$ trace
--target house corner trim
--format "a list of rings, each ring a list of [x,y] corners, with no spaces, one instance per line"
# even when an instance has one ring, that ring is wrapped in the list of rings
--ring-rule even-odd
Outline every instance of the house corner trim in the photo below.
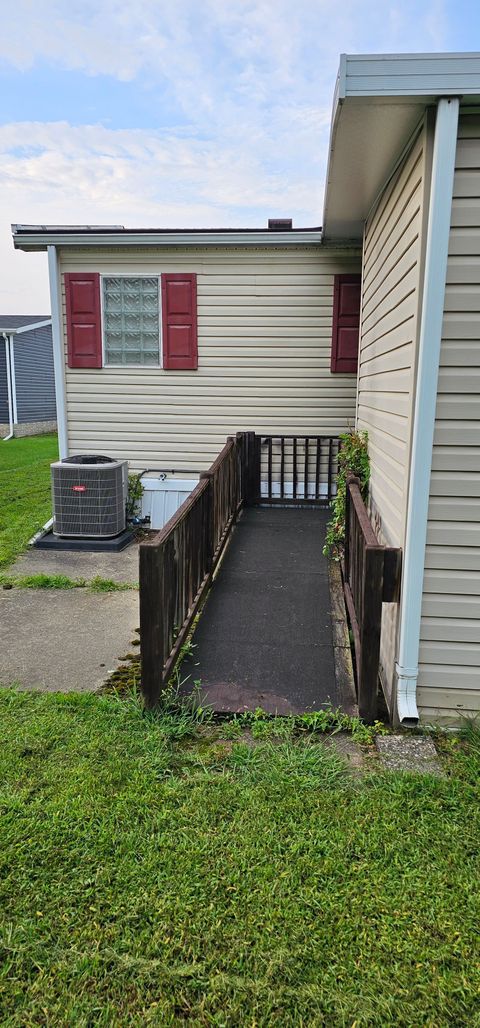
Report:
[[[51,307],[55,389],[57,413],[59,456],[61,460],[68,456],[68,444],[64,355],[60,277],[58,262],[57,248],[53,245],[47,245]]]
[[[459,98],[440,98],[437,106],[433,150],[421,320],[409,483],[400,618],[400,631],[396,666],[397,678],[397,720],[406,727],[413,727],[418,723],[417,690],[420,630],[431,471],[446,278],[459,111]]]

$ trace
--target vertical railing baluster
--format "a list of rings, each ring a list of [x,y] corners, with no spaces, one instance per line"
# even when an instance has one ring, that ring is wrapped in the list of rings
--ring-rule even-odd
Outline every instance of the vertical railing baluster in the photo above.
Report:
[[[271,499],[272,497],[272,437],[268,437],[268,498]]]
[[[328,501],[330,501],[332,497],[332,445],[333,441],[332,437],[329,438],[328,455],[328,478],[327,491]]]
[[[309,463],[309,437],[307,436],[305,437],[304,466],[304,499],[308,501],[308,485]]]
[[[284,497],[284,482],[285,460],[285,440],[284,435],[280,437],[281,446],[280,469],[280,498],[283,499]]]
[[[319,499],[320,480],[321,462],[321,441],[320,437],[317,437],[316,444],[315,476],[315,500]]]
[[[295,436],[293,438],[293,498],[296,499],[297,495],[297,440]]]

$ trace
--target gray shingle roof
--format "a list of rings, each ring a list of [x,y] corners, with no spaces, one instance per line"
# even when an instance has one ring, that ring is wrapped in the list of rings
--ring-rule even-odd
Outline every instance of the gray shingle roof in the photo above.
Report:
[[[17,329],[41,322],[50,320],[51,316],[50,314],[46,314],[42,315],[0,315],[0,332],[5,331],[13,331]]]

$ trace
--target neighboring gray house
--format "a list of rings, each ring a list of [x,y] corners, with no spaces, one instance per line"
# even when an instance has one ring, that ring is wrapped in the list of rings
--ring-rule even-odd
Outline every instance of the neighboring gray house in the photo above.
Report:
[[[0,434],[4,439],[13,436],[37,434],[42,431],[50,431],[56,429],[56,410],[51,318],[47,315],[0,315]]]

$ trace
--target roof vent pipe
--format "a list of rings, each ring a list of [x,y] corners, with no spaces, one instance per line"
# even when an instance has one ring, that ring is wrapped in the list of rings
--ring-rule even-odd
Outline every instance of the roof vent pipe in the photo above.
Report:
[[[272,231],[285,231],[292,230],[293,224],[292,219],[280,218],[268,218],[268,229]]]

